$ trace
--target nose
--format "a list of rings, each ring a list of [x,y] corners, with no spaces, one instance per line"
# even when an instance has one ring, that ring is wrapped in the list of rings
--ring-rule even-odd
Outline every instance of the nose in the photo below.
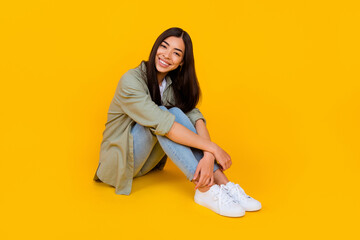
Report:
[[[164,57],[168,59],[170,58],[170,50],[166,50],[168,51],[164,52]]]

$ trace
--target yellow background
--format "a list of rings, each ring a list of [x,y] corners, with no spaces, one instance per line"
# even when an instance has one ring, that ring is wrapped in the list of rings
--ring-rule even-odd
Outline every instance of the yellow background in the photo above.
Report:
[[[1,239],[70,239],[123,239],[127,238],[186,239],[295,239],[338,238],[353,239],[358,237],[359,189],[360,84],[359,79],[359,6],[353,1],[187,1],[5,1],[0,4],[1,36],[0,40],[1,114]],[[91,181],[98,163],[100,146],[108,108],[121,75],[147,58],[155,40],[160,33],[173,25],[187,30],[193,40],[196,68],[203,94],[199,107],[207,119],[209,131],[213,141],[225,149],[232,157],[233,165],[226,173],[230,180],[240,184],[248,194],[262,202],[263,209],[240,218],[225,218],[193,202],[194,187],[169,159],[165,169],[134,180],[131,196],[115,195],[115,189],[105,184]]]

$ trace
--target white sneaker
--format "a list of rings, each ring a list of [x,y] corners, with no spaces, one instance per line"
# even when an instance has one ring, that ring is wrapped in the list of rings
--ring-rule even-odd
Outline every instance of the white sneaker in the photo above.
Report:
[[[239,203],[233,200],[226,190],[224,185],[218,186],[220,185],[213,184],[208,191],[202,192],[197,189],[195,193],[194,199],[197,204],[204,206],[221,215],[229,217],[240,217],[244,215],[245,211]]]
[[[261,209],[261,203],[253,198],[247,195],[245,192],[239,185],[229,181],[226,185],[224,185],[230,196],[240,204],[245,210],[246,211],[256,211]]]

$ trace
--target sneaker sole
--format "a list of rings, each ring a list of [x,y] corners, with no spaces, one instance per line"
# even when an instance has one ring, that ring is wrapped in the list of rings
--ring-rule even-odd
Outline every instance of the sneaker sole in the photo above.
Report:
[[[259,205],[261,206],[257,208],[253,207],[255,208],[248,207],[250,208],[247,208],[243,206],[241,207],[243,207],[245,211],[252,212],[258,211],[262,209],[262,205]]]
[[[244,213],[241,214],[243,215],[224,215],[220,213],[207,204],[203,202],[195,197],[194,196],[194,201],[198,204],[209,209],[218,214],[222,216],[231,217],[241,217],[245,215],[245,210]]]
[[[257,209],[245,209],[245,211],[251,212],[255,212],[261,210],[261,208]]]

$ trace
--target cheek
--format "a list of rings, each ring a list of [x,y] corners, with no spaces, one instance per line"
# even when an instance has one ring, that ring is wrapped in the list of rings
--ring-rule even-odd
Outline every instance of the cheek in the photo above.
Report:
[[[181,63],[182,59],[182,58],[177,57],[176,59],[176,63],[177,65]]]
[[[160,47],[157,51],[156,55],[159,55],[163,53],[164,51],[164,49],[163,51]]]

